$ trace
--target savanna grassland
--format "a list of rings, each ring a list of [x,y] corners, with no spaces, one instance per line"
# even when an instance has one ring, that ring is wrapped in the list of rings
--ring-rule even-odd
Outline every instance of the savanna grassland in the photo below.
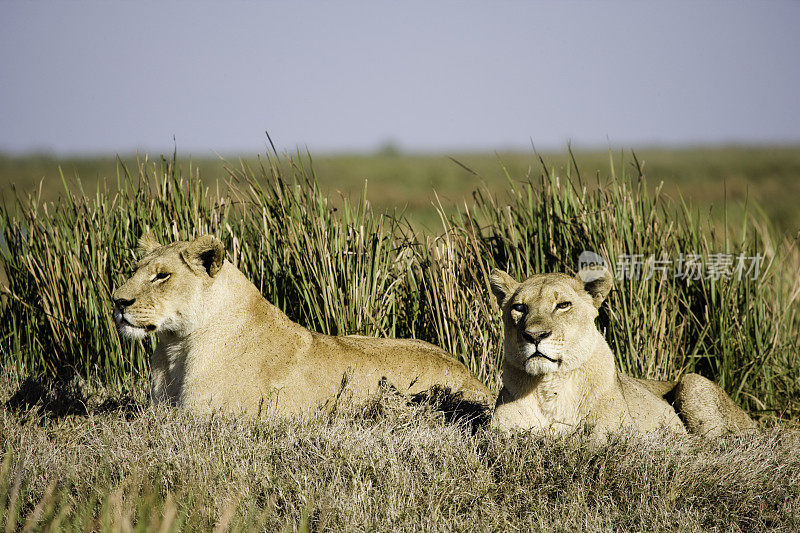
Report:
[[[562,154],[457,155],[452,157],[386,154],[313,158],[269,153],[257,159],[188,161],[177,156],[113,160],[58,160],[42,157],[0,158],[0,177],[17,191],[3,184],[0,260],[6,274],[0,311],[2,363],[0,433],[0,502],[6,529],[180,530],[191,529],[503,530],[796,530],[800,524],[800,366],[798,211],[799,147]],[[713,379],[762,424],[760,433],[708,441],[696,437],[620,435],[599,449],[579,434],[555,441],[531,434],[504,436],[463,421],[453,421],[437,402],[409,402],[386,389],[359,406],[344,400],[331,411],[296,419],[245,420],[221,415],[206,420],[147,404],[146,383],[152,340],[136,343],[118,338],[110,312],[110,293],[133,268],[135,240],[148,228],[163,242],[212,232],[225,242],[229,259],[292,319],[318,332],[422,338],[450,350],[495,391],[499,388],[500,322],[488,285],[489,270],[496,265],[519,277],[543,271],[575,271],[582,250],[598,252],[615,272],[632,256],[668,258],[666,274],[620,278],[598,320],[623,370],[637,376],[669,379],[693,370]],[[699,276],[678,276],[674,260],[689,254],[698,259]],[[736,259],[760,257],[755,273],[737,275]],[[735,262],[720,274],[721,257]]]
[[[423,154],[406,154],[387,149],[373,154],[330,155],[312,154],[314,168],[323,192],[336,204],[342,195],[357,199],[367,181],[367,197],[377,212],[399,210],[418,228],[439,234],[441,224],[436,209],[440,204],[449,214],[471,199],[472,192],[483,185],[499,195],[508,188],[506,173],[515,180],[537,179],[543,164],[534,152]],[[749,147],[745,146],[636,149],[635,154],[652,190],[663,181],[663,194],[678,202],[682,196],[716,220],[722,220],[726,205],[729,216],[742,216],[746,202],[752,210],[757,203],[777,231],[794,236],[800,231],[800,211],[795,207],[800,194],[800,146]],[[76,177],[80,179],[87,193],[94,193],[98,184],[115,187],[119,159],[130,169],[136,170],[146,156],[96,157],[63,157],[36,155],[16,157],[0,154],[0,195],[7,199],[12,193],[11,183],[21,192],[39,191],[40,183],[43,199],[54,201],[64,193],[62,177],[74,188]],[[572,157],[567,150],[539,154],[548,169],[562,176],[580,177],[589,186],[611,173],[610,154],[613,159],[616,173],[630,172],[636,165],[631,151],[578,151]],[[183,176],[198,175],[208,184],[224,183],[230,176],[230,168],[244,164],[254,169],[261,165],[256,157],[202,155],[198,158],[179,153],[178,165]],[[468,169],[454,163],[452,159],[464,164]]]

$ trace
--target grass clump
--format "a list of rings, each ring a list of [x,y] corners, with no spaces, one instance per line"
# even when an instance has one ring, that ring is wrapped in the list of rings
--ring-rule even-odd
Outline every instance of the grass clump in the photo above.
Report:
[[[710,441],[695,437],[664,434],[643,436],[620,435],[598,449],[580,435],[551,439],[524,433],[507,435],[445,422],[440,413],[426,406],[414,406],[385,388],[361,405],[344,401],[334,411],[295,418],[242,419],[233,416],[195,417],[183,411],[147,405],[144,387],[133,387],[130,397],[120,397],[91,382],[78,389],[87,407],[84,414],[63,414],[49,408],[52,402],[38,402],[39,409],[6,406],[0,417],[0,507],[5,527],[38,529],[241,530],[324,529],[347,530],[485,530],[686,531],[795,530],[800,524],[800,436],[796,431],[771,429],[762,433]],[[0,398],[4,402],[17,386],[7,377]]]

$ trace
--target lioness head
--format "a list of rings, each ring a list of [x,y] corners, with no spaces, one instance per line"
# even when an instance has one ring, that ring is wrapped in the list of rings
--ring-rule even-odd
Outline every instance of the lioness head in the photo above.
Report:
[[[203,294],[222,268],[224,260],[224,249],[222,243],[212,236],[202,236],[190,242],[182,241],[162,246],[148,233],[140,239],[137,251],[140,258],[136,270],[128,281],[114,291],[112,298],[114,306],[114,318],[120,334],[132,338],[140,338],[155,332],[189,333],[198,323],[202,309]]]
[[[501,309],[504,327],[505,363],[534,376],[557,371],[566,371],[578,367],[591,356],[598,333],[594,322],[600,306],[612,287],[611,275],[606,269],[584,269],[575,277],[560,273],[535,275],[520,283],[505,272],[495,269],[491,276],[491,287]]]

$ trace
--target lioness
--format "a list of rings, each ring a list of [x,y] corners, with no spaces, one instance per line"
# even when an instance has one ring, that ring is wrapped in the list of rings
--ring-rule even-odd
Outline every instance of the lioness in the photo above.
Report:
[[[502,430],[517,429],[547,429],[564,433],[588,423],[599,436],[628,425],[644,431],[665,427],[678,432],[688,432],[711,436],[750,429],[756,425],[716,384],[697,374],[686,374],[678,382],[635,379],[615,369],[614,355],[594,323],[599,308],[613,286],[608,270],[595,268],[582,269],[575,278],[562,273],[535,275],[520,284],[502,270],[493,270],[490,282],[502,312],[504,335],[503,387],[497,399],[492,425]]]
[[[141,338],[151,333],[158,334],[158,343],[151,359],[153,401],[186,406],[200,411],[217,408],[254,413],[271,405],[276,413],[295,413],[318,406],[333,398],[341,388],[344,374],[348,376],[348,389],[357,399],[375,390],[383,377],[404,393],[413,394],[438,385],[462,392],[467,400],[487,401],[491,393],[466,368],[444,351],[424,341],[328,336],[313,332],[293,322],[282,312],[263,298],[259,291],[241,272],[225,259],[222,242],[211,236],[202,236],[190,242],[181,241],[162,246],[148,233],[140,239],[138,253],[141,258],[132,277],[113,293],[114,317],[120,333],[129,338]]]

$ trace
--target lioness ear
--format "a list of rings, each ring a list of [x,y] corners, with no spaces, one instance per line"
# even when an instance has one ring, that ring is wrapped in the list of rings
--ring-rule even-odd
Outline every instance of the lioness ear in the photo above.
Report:
[[[518,284],[515,279],[504,271],[496,268],[492,270],[490,278],[490,284],[492,291],[496,298],[499,306],[502,307],[504,301],[508,293],[512,291]]]
[[[215,277],[222,267],[224,260],[224,247],[221,241],[215,237],[210,235],[205,235],[197,238],[189,244],[188,248],[182,254],[184,258],[190,266],[198,271],[204,271],[211,277]]]
[[[604,267],[593,266],[584,268],[579,271],[576,277],[582,282],[586,291],[592,296],[595,307],[599,308],[613,287],[613,280],[610,272]]]
[[[136,255],[140,258],[147,255],[162,246],[156,239],[152,232],[148,230],[140,237],[137,244]]]

